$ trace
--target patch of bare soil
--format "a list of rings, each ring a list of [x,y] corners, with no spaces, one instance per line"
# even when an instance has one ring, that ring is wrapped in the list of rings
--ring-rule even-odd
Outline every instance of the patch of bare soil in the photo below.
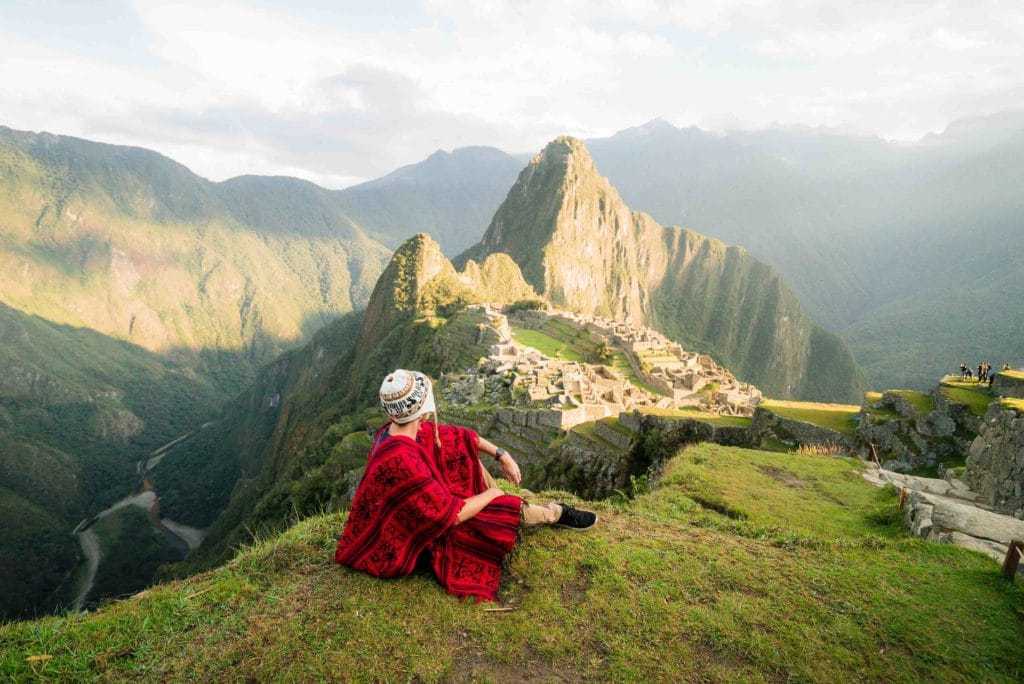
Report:
[[[759,466],[759,470],[764,474],[776,480],[785,486],[793,488],[804,488],[809,484],[792,473],[786,470],[773,466]]]

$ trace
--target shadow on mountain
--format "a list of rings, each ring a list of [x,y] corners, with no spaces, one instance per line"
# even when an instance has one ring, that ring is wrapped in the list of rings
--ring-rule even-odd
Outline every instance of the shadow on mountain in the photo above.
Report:
[[[230,419],[222,414],[224,404],[264,373],[248,370],[254,349],[173,349],[163,355],[89,329],[59,324],[0,303],[0,441],[0,545],[5,551],[0,565],[0,616],[25,617],[50,611],[67,602],[71,575],[80,558],[76,539],[69,534],[79,521],[100,511],[141,485],[135,464],[160,447],[208,422]],[[201,520],[206,526],[225,504],[243,468],[242,454],[224,446],[212,454],[213,445],[197,439],[194,447],[182,445],[153,474],[164,512],[183,513],[183,521]],[[262,339],[261,343],[277,351],[301,344],[303,340]],[[303,329],[323,328],[325,316],[314,312],[303,321]],[[210,430],[209,437],[215,442],[218,434]]]

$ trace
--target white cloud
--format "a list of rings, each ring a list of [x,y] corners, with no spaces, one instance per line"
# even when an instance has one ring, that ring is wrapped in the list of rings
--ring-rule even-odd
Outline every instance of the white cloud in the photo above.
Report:
[[[1024,4],[994,0],[977,3],[796,0],[670,1],[656,0],[479,1],[427,0],[401,8],[364,5],[323,9],[268,5],[138,2],[129,7],[139,35],[95,35],[96,44],[122,41],[125,47],[112,55],[61,40],[60,17],[38,10],[39,39],[2,30],[0,122],[22,128],[44,129],[154,147],[215,178],[246,172],[288,173],[335,185],[379,174],[442,148],[486,143],[517,151],[534,150],[556,134],[603,135],[660,115],[680,124],[715,122],[732,127],[760,127],[773,123],[827,125],[897,137],[913,137],[942,128],[954,117],[1024,106]]]

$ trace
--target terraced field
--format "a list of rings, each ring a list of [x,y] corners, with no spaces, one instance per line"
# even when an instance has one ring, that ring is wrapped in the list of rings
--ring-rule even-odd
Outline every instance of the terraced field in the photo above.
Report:
[[[851,436],[855,434],[858,423],[857,417],[862,407],[856,405],[774,400],[765,400],[759,406],[783,418],[803,422]]]

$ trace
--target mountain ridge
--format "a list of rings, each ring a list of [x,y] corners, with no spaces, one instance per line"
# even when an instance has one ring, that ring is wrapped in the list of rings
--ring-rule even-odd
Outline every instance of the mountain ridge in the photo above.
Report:
[[[582,313],[651,324],[688,348],[708,352],[736,371],[739,377],[781,397],[814,398],[824,400],[858,400],[861,388],[858,371],[843,343],[812,323],[777,273],[742,250],[683,228],[663,227],[647,214],[629,209],[613,185],[600,174],[584,143],[565,135],[550,143],[522,172],[478,245],[459,256],[456,263],[498,252],[508,253],[519,265],[528,283],[554,303]],[[831,367],[832,388],[813,381],[808,364]]]

